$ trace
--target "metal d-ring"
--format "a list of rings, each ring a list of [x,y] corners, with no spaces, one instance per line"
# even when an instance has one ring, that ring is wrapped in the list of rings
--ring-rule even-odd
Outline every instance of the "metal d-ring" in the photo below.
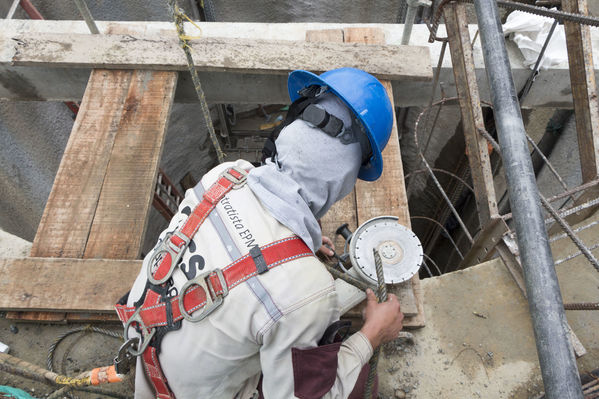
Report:
[[[147,278],[150,283],[156,285],[160,285],[166,282],[171,276],[175,268],[188,246],[190,241],[185,235],[178,231],[166,234],[163,240],[158,247],[154,250],[147,267]],[[155,259],[159,258],[159,256],[163,256],[160,263],[169,255],[171,260],[168,271],[162,279],[156,279],[152,271],[155,263]],[[184,242],[180,246],[176,246],[171,240],[174,235]],[[156,270],[161,266],[159,264]]]
[[[186,282],[182,287],[179,295],[178,304],[181,315],[187,320],[194,323],[198,322],[202,320],[222,305],[224,297],[228,296],[228,289],[227,284],[221,269],[217,269],[205,272]],[[206,303],[202,308],[198,308],[195,312],[197,314],[193,316],[187,312],[184,306],[184,297],[187,291],[194,285],[201,287],[204,290],[206,298]],[[214,273],[218,276],[223,293],[217,296],[215,291],[209,278]]]

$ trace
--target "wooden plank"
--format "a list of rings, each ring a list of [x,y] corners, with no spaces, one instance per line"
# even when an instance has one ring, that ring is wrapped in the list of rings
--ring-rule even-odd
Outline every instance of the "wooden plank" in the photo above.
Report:
[[[401,224],[411,228],[407,197],[404,181],[403,168],[395,116],[394,112],[393,119],[393,127],[389,141],[383,152],[384,171],[380,178],[374,182],[359,181],[356,185],[356,204],[358,225],[374,217],[384,215],[397,215]],[[390,287],[390,292],[395,293],[400,299],[404,313],[411,316],[404,319],[404,326],[415,328],[424,327],[424,315],[419,276],[415,275],[411,280],[405,283]],[[345,28],[344,33],[345,42],[376,43],[385,43],[384,33],[379,28]],[[392,104],[393,104],[393,92],[390,81],[380,81],[385,88]]]
[[[598,176],[599,166],[599,101],[597,97],[597,91],[593,59],[590,27],[572,22],[564,21],[568,54],[572,94],[574,106],[581,166],[583,183],[593,180]],[[562,7],[563,11],[588,15],[587,0],[562,0]]]
[[[3,277],[0,286],[3,294],[0,298],[0,310],[35,310],[67,312],[73,311],[84,312],[113,312],[116,301],[130,289],[141,267],[142,262],[138,260],[111,260],[89,259],[49,258],[0,258],[0,273]]]
[[[60,208],[62,201],[48,201],[45,213],[54,217],[43,222],[34,241],[33,256],[83,257],[92,258],[135,259],[139,256],[153,194],[155,180],[176,85],[177,73],[162,71],[105,71],[93,70],[76,124],[69,143],[76,139],[76,145],[66,148],[61,167],[65,166],[68,184],[80,182],[88,194],[86,212],[69,214]],[[114,321],[114,315],[83,315],[29,311],[25,312],[11,312],[8,317],[20,320],[34,320],[50,322],[94,320],[99,321]],[[59,199],[72,194],[72,188],[64,184],[60,170],[52,190]],[[112,87],[114,81],[118,82],[118,90],[106,91],[94,88]],[[90,171],[80,166],[88,163],[97,167]],[[63,231],[61,241],[54,242],[56,233]],[[119,104],[119,107],[96,106],[96,104]],[[90,152],[89,148],[104,148],[100,153]],[[91,144],[86,141],[91,133],[95,141]],[[79,199],[74,195],[70,201],[74,202]],[[127,79],[117,79],[124,73]],[[106,120],[110,123],[97,123]]]
[[[115,140],[84,256],[86,258],[123,259],[137,259],[140,254],[154,191],[154,187],[176,85],[177,73],[166,71],[138,71],[134,72],[119,123]]]
[[[384,79],[429,80],[433,77],[428,47],[377,44],[369,45],[352,43],[301,42],[266,40],[256,40],[206,37],[199,40],[192,40],[194,63],[198,69],[204,71],[216,70],[263,74],[285,74],[298,68],[319,72],[341,67],[353,67],[362,69]],[[9,49],[0,50],[0,54],[12,54],[11,59],[1,58],[0,63],[22,66],[80,67],[85,68],[187,70],[185,58],[174,35],[154,35],[150,36],[134,35],[101,35],[46,33],[42,35],[25,33],[4,41]]]
[[[343,224],[347,223],[350,230],[354,232],[357,227],[357,219],[356,208],[355,191],[352,191],[348,196],[334,204],[331,209],[320,219],[323,235],[330,237],[334,242],[337,250],[342,253],[344,242],[343,237],[335,235],[336,229]],[[342,29],[326,29],[322,30],[306,31],[306,41],[311,42],[333,42],[342,43],[344,39],[344,33]]]
[[[478,132],[485,128],[475,71],[470,35],[468,29],[465,4],[461,3],[454,3],[443,9],[447,29],[455,79],[462,119],[462,123],[478,212],[478,216],[481,226],[485,226],[490,220],[498,215],[497,203],[489,154],[489,146],[487,140]]]
[[[305,36],[306,42],[321,42],[344,43],[344,34],[343,29],[323,29],[321,30],[314,30],[306,31]]]
[[[118,71],[94,70],[91,74],[75,124],[68,142],[32,246],[31,256],[44,257],[66,257],[75,258],[83,256],[109,160],[125,98],[132,75],[132,71]]]

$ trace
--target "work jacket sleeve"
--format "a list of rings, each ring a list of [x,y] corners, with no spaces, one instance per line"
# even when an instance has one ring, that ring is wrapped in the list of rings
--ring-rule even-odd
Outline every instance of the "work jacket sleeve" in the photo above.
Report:
[[[321,398],[347,398],[353,390],[362,368],[369,360],[373,352],[372,347],[368,339],[360,332],[354,334],[342,343],[332,344],[317,348],[317,343],[325,330],[334,320],[326,316],[326,297],[316,302],[312,302],[290,313],[285,314],[268,332],[264,334],[260,354],[261,365],[263,374],[262,391],[265,399],[280,398],[298,398],[302,399]]]

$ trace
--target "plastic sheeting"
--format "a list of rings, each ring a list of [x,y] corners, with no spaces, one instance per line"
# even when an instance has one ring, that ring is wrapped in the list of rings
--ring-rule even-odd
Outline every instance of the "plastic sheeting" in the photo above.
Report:
[[[515,11],[508,15],[506,22],[503,26],[504,34],[509,35],[511,40],[516,44],[522,53],[526,65],[532,69],[536,62],[549,33],[554,20],[550,18],[531,14],[519,11]],[[568,62],[565,35],[563,25],[557,25],[550,40],[540,65],[540,69],[546,69],[560,65]]]

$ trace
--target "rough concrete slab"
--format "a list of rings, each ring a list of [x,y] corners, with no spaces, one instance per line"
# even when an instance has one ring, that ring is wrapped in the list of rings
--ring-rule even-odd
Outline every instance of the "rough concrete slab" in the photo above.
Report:
[[[25,257],[29,256],[30,251],[32,243],[23,239],[19,237],[6,232],[0,229],[0,258],[19,257]]]
[[[527,303],[500,259],[494,260],[462,271],[422,280],[425,301],[424,306],[428,324],[425,328],[413,332],[415,343],[395,342],[387,345],[379,362],[381,374],[381,390],[385,398],[403,398],[422,399],[436,398],[459,399],[466,398],[527,399],[541,393],[543,389]],[[596,332],[599,327],[599,316],[591,312],[579,312],[574,315],[568,314],[569,321],[589,353],[577,362],[581,372],[589,371],[597,367],[599,345]],[[582,266],[572,271],[572,265],[569,272],[559,274],[565,298],[597,298],[599,286],[599,274]]]

